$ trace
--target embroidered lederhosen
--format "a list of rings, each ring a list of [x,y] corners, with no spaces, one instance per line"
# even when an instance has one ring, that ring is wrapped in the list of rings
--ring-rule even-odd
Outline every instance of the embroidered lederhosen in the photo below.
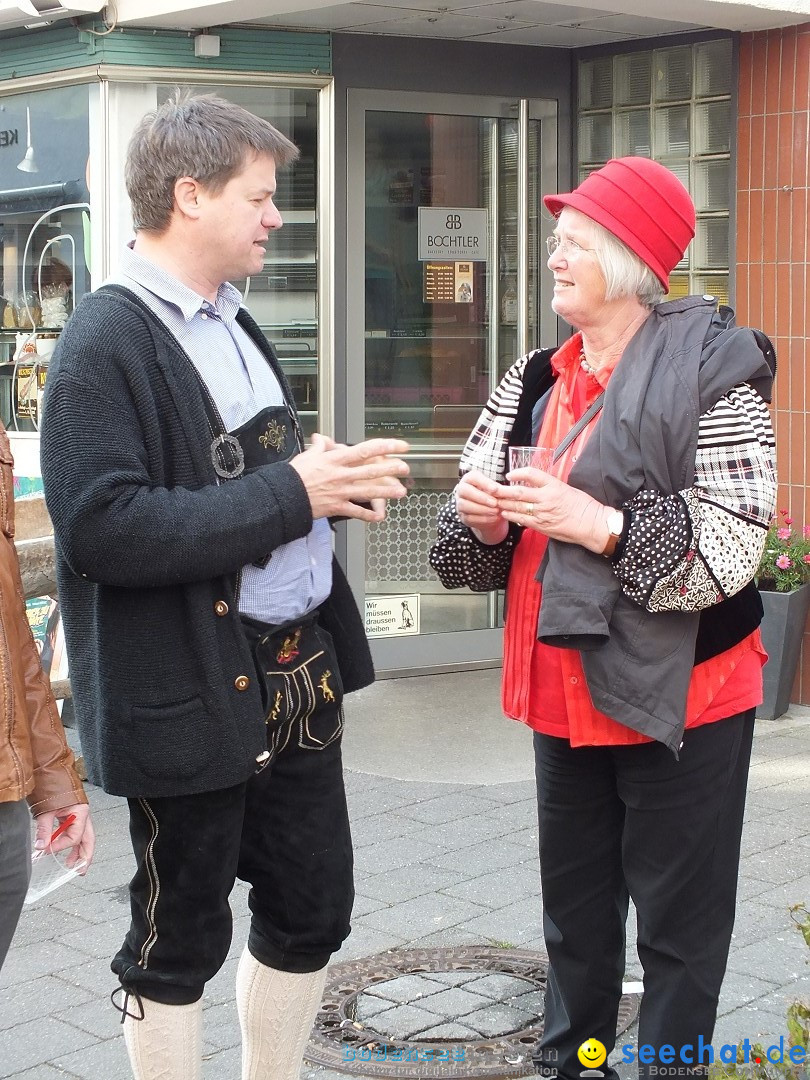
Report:
[[[267,766],[287,744],[297,724],[299,747],[318,751],[329,745],[341,734],[343,726],[343,689],[331,636],[319,625],[316,611],[287,623],[271,627],[242,615],[242,623],[252,647],[262,690],[268,736],[269,757],[260,765]],[[223,481],[237,479],[263,465],[291,460],[302,448],[301,434],[293,413],[286,405],[268,406],[239,428],[226,433],[213,403],[207,402],[212,428],[220,430],[211,443],[211,458],[217,474]],[[265,566],[271,557],[270,553],[254,565]]]

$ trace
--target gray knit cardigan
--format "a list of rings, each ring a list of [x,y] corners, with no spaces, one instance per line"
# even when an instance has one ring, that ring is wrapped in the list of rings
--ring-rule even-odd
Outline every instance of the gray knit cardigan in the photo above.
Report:
[[[238,570],[283,544],[307,534],[313,524],[308,496],[296,471],[287,462],[264,466],[238,479],[219,484],[209,455],[212,433],[203,400],[203,386],[189,358],[163,324],[135,297],[102,289],[83,298],[64,330],[51,364],[45,397],[41,453],[46,502],[55,527],[58,583],[78,728],[90,780],[112,793],[140,798],[195,793],[232,786],[249,778],[267,744],[263,710],[249,646],[238,613]],[[343,574],[335,562],[333,591],[321,620],[334,637],[345,691],[357,690],[374,679],[362,621]],[[268,343],[250,316],[242,310],[237,318],[269,360],[292,408],[291,392]]]

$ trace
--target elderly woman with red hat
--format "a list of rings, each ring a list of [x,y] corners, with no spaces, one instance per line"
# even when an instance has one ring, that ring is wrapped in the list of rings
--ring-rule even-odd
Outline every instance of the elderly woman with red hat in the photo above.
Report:
[[[625,924],[630,896],[637,910],[637,947],[644,974],[638,1044],[650,1046],[642,1074],[655,1066],[687,1075],[708,1061],[699,1050],[711,1041],[734,920],[740,841],[755,708],[762,700],[761,604],[753,580],[775,503],[774,441],[768,411],[775,359],[765,335],[733,325],[733,313],[708,296],[664,302],[669,277],[695,233],[695,208],[675,174],[654,161],[632,157],[609,161],[572,192],[544,198],[557,223],[548,245],[554,281],[552,309],[577,331],[560,348],[532,351],[512,367],[490,399],[462,454],[459,485],[441,515],[431,561],[446,587],[507,588],[503,683],[503,711],[534,729],[544,930],[549,959],[544,1033],[535,1062],[540,1071],[573,1080],[583,1071],[577,1049],[592,1038],[613,1049],[625,961]],[[527,443],[556,448],[549,471],[531,468],[507,473],[507,447]]]

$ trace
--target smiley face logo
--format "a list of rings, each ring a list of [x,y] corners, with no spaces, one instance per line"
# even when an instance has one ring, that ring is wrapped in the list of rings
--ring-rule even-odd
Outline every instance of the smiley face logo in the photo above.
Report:
[[[607,1056],[605,1046],[598,1040],[594,1038],[588,1038],[579,1048],[577,1052],[578,1059],[586,1069],[594,1069],[599,1067],[605,1060]]]

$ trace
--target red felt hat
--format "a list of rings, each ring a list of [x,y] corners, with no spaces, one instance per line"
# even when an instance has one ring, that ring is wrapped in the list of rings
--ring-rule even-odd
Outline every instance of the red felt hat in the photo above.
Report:
[[[641,157],[627,157],[608,161],[606,165],[592,173],[572,192],[545,196],[544,204],[556,218],[565,206],[570,206],[600,224],[632,250],[653,272],[667,290],[669,274],[681,260],[688,245],[695,234],[695,208],[687,189],[669,169],[650,159]]]

